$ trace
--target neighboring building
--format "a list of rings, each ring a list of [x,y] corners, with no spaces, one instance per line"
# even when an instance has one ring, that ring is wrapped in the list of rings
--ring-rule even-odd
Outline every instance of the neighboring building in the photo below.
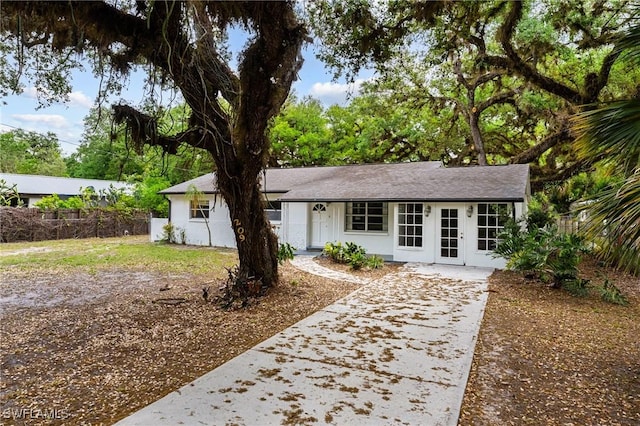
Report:
[[[0,180],[4,180],[9,187],[16,186],[19,196],[25,207],[31,207],[45,196],[58,195],[60,199],[64,200],[74,196],[78,196],[82,194],[82,189],[92,187],[96,193],[103,191],[108,191],[111,186],[117,189],[131,190],[132,186],[125,182],[105,180],[72,178],[35,175],[19,174],[0,173]]]
[[[504,267],[504,260],[491,257],[498,235],[507,217],[521,217],[526,211],[530,190],[528,165],[447,168],[438,162],[415,162],[411,163],[359,165],[281,169],[266,169],[263,178],[267,211],[281,242],[288,242],[298,249],[322,248],[329,241],[354,242],[366,248],[368,253],[381,255],[392,260],[493,267]],[[207,245],[209,241],[203,215],[208,216],[213,246],[235,247],[235,240],[226,205],[215,188],[215,174],[208,174],[161,191],[170,199],[170,220],[174,227],[183,230],[186,244]],[[205,195],[197,206],[186,194],[192,184]]]

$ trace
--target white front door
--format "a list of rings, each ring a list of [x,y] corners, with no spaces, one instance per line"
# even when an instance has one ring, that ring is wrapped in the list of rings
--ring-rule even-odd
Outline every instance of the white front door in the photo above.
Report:
[[[313,205],[311,215],[312,215],[311,224],[311,247],[323,247],[328,240],[328,233],[329,219],[327,209],[327,205],[324,203],[317,203]]]
[[[446,205],[437,207],[437,224],[436,263],[460,265],[464,265],[463,234],[463,216],[464,209],[460,207]]]

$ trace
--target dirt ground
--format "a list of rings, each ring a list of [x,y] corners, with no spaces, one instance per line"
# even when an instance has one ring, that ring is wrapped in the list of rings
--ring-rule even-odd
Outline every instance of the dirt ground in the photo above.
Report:
[[[640,425],[640,279],[597,266],[595,261],[587,259],[581,267],[582,276],[602,284],[604,274],[622,290],[630,302],[626,307],[603,302],[595,293],[583,298],[571,296],[565,291],[551,289],[540,283],[525,280],[519,273],[501,271],[493,273],[489,282],[490,293],[461,412],[459,425]]]
[[[223,311],[202,298],[202,277],[116,270],[93,274],[53,274],[41,270],[28,274],[3,271],[0,289],[2,306],[0,333],[2,370],[0,386],[1,424],[111,424],[218,366],[292,324],[353,291],[357,285],[321,279],[286,266],[282,267],[283,282],[256,306],[237,312]],[[175,306],[153,301],[182,297],[187,301]]]
[[[0,349],[2,373],[0,384],[0,424],[110,424],[213,369],[261,341],[356,289],[356,285],[317,278],[285,265],[281,284],[257,305],[243,311],[225,312],[201,298],[204,277],[188,274],[164,274],[147,271],[113,270],[96,273],[60,273],[34,268],[32,272],[3,271],[0,283]],[[629,298],[630,304],[624,307],[603,303],[594,295],[582,299],[526,281],[516,273],[495,272],[490,279],[489,299],[461,412],[460,425],[544,424],[549,425],[640,425],[640,284],[637,278],[608,271],[609,276]],[[585,264],[585,274],[597,281],[600,270],[593,261]],[[359,272],[372,279],[398,268],[392,264],[382,271]],[[157,303],[158,299],[184,298],[186,302],[176,305]]]

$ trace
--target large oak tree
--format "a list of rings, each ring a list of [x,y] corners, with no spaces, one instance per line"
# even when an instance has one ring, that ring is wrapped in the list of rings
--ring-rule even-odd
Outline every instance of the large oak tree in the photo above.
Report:
[[[615,0],[586,2],[575,0],[456,2],[414,2],[406,0],[375,2],[366,7],[359,0],[326,0],[311,10],[313,27],[324,43],[320,51],[323,57],[337,72],[353,77],[360,68],[371,65],[378,71],[378,84],[383,91],[393,87],[398,104],[407,100],[415,105],[421,100],[438,111],[452,110],[451,116],[457,123],[442,123],[442,129],[454,125],[466,128],[471,163],[488,164],[494,162],[531,163],[538,189],[545,182],[563,181],[578,172],[590,168],[590,162],[578,157],[571,144],[575,137],[568,119],[580,109],[602,102],[625,98],[637,88],[638,70],[620,57],[612,45],[637,18],[637,9],[630,0]],[[333,12],[333,20],[324,19]],[[501,130],[495,123],[504,123]]]
[[[269,120],[279,111],[302,64],[301,49],[307,39],[305,27],[297,17],[293,2],[147,1],[69,2],[1,1],[1,49],[3,54],[0,65],[2,93],[19,91],[21,81],[30,77],[39,89],[53,99],[65,97],[71,89],[66,75],[71,68],[80,66],[79,57],[92,62],[95,72],[106,81],[100,91],[117,90],[122,78],[138,66],[148,74],[148,81],[164,89],[176,89],[191,109],[188,128],[176,134],[162,134],[154,116],[124,104],[113,105],[115,120],[126,124],[132,141],[139,146],[161,146],[166,152],[176,154],[182,144],[202,148],[213,156],[217,170],[217,187],[227,203],[234,228],[240,261],[239,276],[261,280],[264,287],[277,283],[277,240],[264,213],[260,181],[261,172],[267,163],[269,148],[265,130]],[[249,36],[235,71],[230,64],[230,55],[224,43],[231,25],[243,29]]]

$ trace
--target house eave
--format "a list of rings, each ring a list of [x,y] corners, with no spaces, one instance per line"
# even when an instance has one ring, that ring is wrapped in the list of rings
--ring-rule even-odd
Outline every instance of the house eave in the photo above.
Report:
[[[523,202],[525,201],[524,197],[493,198],[390,198],[385,198],[294,198],[290,199],[286,198],[280,198],[279,201],[296,203],[301,202],[324,202],[328,203],[335,202],[414,202],[431,202],[435,203],[456,202],[478,202],[487,203],[510,202]]]

